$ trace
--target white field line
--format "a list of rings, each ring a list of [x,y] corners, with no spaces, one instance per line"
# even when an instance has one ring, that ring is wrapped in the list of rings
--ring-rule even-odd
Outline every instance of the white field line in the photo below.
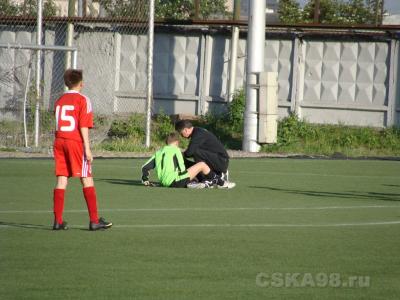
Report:
[[[347,174],[334,174],[312,173],[294,173],[286,172],[264,171],[259,171],[255,170],[253,171],[235,171],[234,174],[238,173],[249,174],[257,174],[255,175],[264,174],[278,175],[293,176],[312,176],[333,177],[344,177],[369,178],[398,178],[398,176],[382,175],[365,175],[357,174],[353,175]]]
[[[370,226],[393,225],[399,225],[400,221],[383,221],[381,222],[374,222],[352,223],[344,223],[322,224],[284,224],[264,223],[258,224],[128,224],[114,225],[113,228],[117,228],[150,229],[183,228],[308,228],[312,227],[316,228],[337,227],[351,227]],[[0,225],[0,229],[9,229],[18,227],[19,228],[37,228],[39,225],[26,225],[16,226],[4,224],[5,225]],[[87,226],[83,225],[69,225],[70,228],[87,228]]]
[[[310,207],[234,207],[212,208],[125,208],[103,209],[98,210],[101,212],[164,212],[185,211],[183,212],[192,211],[205,211],[209,212],[218,211],[241,211],[264,210],[279,211],[302,210],[330,210],[353,209],[375,209],[396,208],[400,208],[400,205],[372,205],[368,206],[332,206]],[[31,214],[36,214],[51,213],[54,211],[48,210],[0,210],[0,214],[22,214],[26,213]],[[87,210],[83,209],[81,210],[65,210],[64,213],[87,213]]]
[[[199,228],[207,227],[238,228],[252,228],[289,227],[293,228],[294,227],[302,228],[303,227],[339,227],[362,226],[390,225],[400,224],[400,221],[383,221],[381,222],[375,222],[353,223],[344,223],[322,224],[275,224],[271,223],[263,224],[149,224],[121,225],[117,225],[114,227],[121,228],[174,228],[185,227],[192,228],[190,227]]]

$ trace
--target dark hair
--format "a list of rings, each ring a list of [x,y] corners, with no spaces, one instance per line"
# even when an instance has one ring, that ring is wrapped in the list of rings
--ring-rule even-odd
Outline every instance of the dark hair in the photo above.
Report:
[[[175,129],[176,131],[180,132],[184,129],[187,128],[191,128],[193,127],[193,123],[192,125],[191,121],[187,120],[181,120],[175,123]]]
[[[177,141],[179,141],[179,136],[177,132],[173,132],[169,134],[168,135],[165,141],[167,145]]]
[[[64,74],[64,81],[65,85],[69,88],[73,88],[83,80],[83,74],[82,70],[74,69],[67,69]]]

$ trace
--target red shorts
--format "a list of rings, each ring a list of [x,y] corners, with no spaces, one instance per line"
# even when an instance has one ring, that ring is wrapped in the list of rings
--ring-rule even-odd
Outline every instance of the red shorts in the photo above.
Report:
[[[86,160],[83,147],[83,143],[78,141],[59,138],[56,138],[53,147],[55,163],[55,172],[56,176],[77,177],[92,177],[92,173],[91,166],[90,162]]]

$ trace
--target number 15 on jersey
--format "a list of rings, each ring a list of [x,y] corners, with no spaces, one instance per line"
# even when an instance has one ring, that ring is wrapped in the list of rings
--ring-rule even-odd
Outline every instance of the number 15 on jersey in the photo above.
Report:
[[[66,105],[62,106],[58,105],[56,108],[56,113],[55,111],[56,117],[56,131],[69,132],[74,131],[76,126],[76,122],[74,117],[68,114],[69,111],[74,111],[74,108],[75,109],[73,105]],[[59,128],[59,124],[61,125]],[[61,119],[61,124],[60,122]]]

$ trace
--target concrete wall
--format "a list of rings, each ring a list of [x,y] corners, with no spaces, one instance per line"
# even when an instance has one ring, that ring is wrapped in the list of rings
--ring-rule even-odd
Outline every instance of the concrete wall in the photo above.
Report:
[[[278,72],[279,113],[282,118],[292,111],[312,122],[382,127],[398,124],[400,88],[399,67],[399,41],[383,32],[333,34],[321,31],[308,34],[302,31],[286,33],[285,31],[267,31],[265,47],[265,70]],[[210,111],[221,111],[226,107],[230,36],[229,27],[159,26],[156,28],[154,58],[154,114],[162,110],[167,113],[204,114]],[[145,107],[147,51],[147,38],[145,34],[140,34],[125,26],[80,24],[75,26],[74,43],[78,48],[78,66],[84,70],[85,82],[85,92],[92,100],[97,114],[144,112]],[[0,118],[12,117],[10,103],[20,103],[28,66],[29,51],[0,49],[0,72],[13,71],[15,66],[21,66],[13,76],[17,79],[11,83],[0,79]],[[65,53],[46,52],[44,63],[43,85],[45,106],[50,108],[55,99],[62,91],[62,77]],[[35,43],[35,34],[33,28],[2,26],[0,30],[0,43]],[[239,43],[236,85],[239,89],[244,86],[246,57],[246,32],[242,32]],[[45,40],[47,44],[64,44],[66,25],[46,25]]]

